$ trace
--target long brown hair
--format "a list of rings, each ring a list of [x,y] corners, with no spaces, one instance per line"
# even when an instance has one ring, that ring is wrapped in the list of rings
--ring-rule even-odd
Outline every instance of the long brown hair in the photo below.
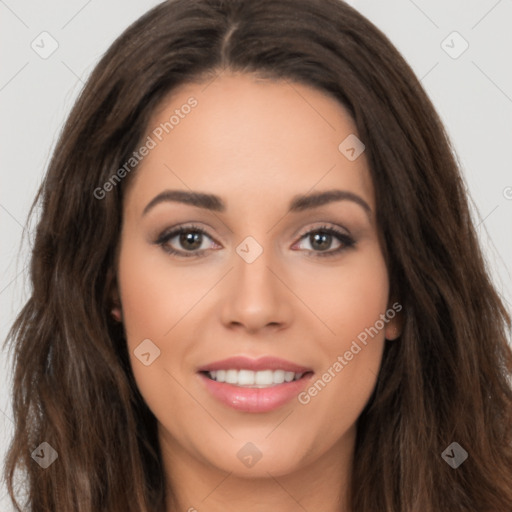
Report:
[[[173,492],[165,487],[155,420],[138,391],[130,367],[123,329],[110,318],[112,277],[120,230],[123,191],[135,171],[100,200],[93,194],[129,159],[145,132],[152,112],[175,87],[186,82],[211,79],[226,69],[307,84],[337,98],[351,113],[364,143],[375,190],[379,230],[387,260],[391,292],[403,305],[404,321],[400,338],[386,345],[380,374],[372,397],[359,418],[350,498],[352,512],[512,511],[512,352],[506,340],[511,320],[489,278],[469,212],[465,189],[450,142],[431,103],[413,72],[384,34],[354,9],[339,0],[171,0],[156,6],[128,28],[110,47],[89,78],[64,127],[34,204],[41,206],[30,267],[32,293],[7,336],[14,354],[13,414],[16,427],[5,465],[5,478],[13,501],[17,492],[15,475],[20,471],[25,497],[22,510],[79,512],[116,511],[163,511]],[[58,452],[58,460],[44,471],[30,455],[44,441]],[[454,441],[470,456],[455,470],[440,455]]]

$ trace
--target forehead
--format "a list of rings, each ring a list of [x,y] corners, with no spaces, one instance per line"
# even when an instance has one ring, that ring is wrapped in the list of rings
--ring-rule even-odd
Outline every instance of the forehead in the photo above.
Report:
[[[356,126],[345,108],[334,98],[314,88],[289,81],[260,79],[253,75],[235,74],[222,74],[210,82],[185,84],[173,91],[154,112],[148,124],[144,140],[152,139],[151,148],[140,162],[126,200],[136,204],[141,211],[143,203],[166,188],[209,192],[227,198],[228,206],[238,202],[237,212],[249,208],[268,207],[286,202],[294,195],[332,188],[343,188],[364,196],[369,204],[373,206],[373,190],[364,152],[352,162],[343,152],[345,139],[352,142],[357,134]]]

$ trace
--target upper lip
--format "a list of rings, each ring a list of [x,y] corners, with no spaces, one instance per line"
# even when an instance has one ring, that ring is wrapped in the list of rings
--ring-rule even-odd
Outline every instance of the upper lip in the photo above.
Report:
[[[239,370],[244,369],[255,371],[268,370],[282,370],[297,373],[303,373],[310,372],[313,370],[286,360],[270,356],[266,356],[255,359],[244,356],[234,356],[225,359],[206,364],[198,369],[199,372],[233,369]]]

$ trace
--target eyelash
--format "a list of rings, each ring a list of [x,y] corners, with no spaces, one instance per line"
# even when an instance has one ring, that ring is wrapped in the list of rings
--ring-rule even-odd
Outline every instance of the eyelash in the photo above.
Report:
[[[154,244],[161,246],[164,251],[171,255],[184,258],[195,257],[201,257],[205,256],[207,249],[199,251],[187,251],[188,255],[167,245],[170,240],[180,234],[194,232],[211,238],[206,231],[198,226],[191,224],[192,225],[181,226],[168,232],[162,232]],[[314,257],[329,257],[334,256],[342,252],[355,246],[355,240],[351,237],[335,228],[328,226],[321,226],[302,234],[299,238],[300,241],[307,236],[317,233],[322,233],[335,236],[339,240],[342,245],[338,248],[332,251],[314,251],[310,250],[308,251],[314,253]]]

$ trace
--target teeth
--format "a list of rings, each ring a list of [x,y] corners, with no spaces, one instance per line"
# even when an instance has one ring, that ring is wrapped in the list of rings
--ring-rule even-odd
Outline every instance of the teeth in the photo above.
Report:
[[[277,370],[273,372],[273,380],[276,384],[280,384],[284,382],[285,380],[285,371],[283,370]]]
[[[226,370],[225,378],[225,382],[231,384],[236,384],[238,379],[238,371],[233,369],[234,370],[230,369],[231,370]]]
[[[253,371],[245,369],[240,370],[232,369],[226,370],[219,370],[207,372],[210,378],[218,382],[224,382],[243,387],[264,388],[269,387],[299,379],[303,376],[303,373],[297,373],[280,370],[271,370]]]
[[[292,382],[290,381],[294,380],[295,374],[292,372],[285,372],[284,374],[284,378],[286,382]]]

